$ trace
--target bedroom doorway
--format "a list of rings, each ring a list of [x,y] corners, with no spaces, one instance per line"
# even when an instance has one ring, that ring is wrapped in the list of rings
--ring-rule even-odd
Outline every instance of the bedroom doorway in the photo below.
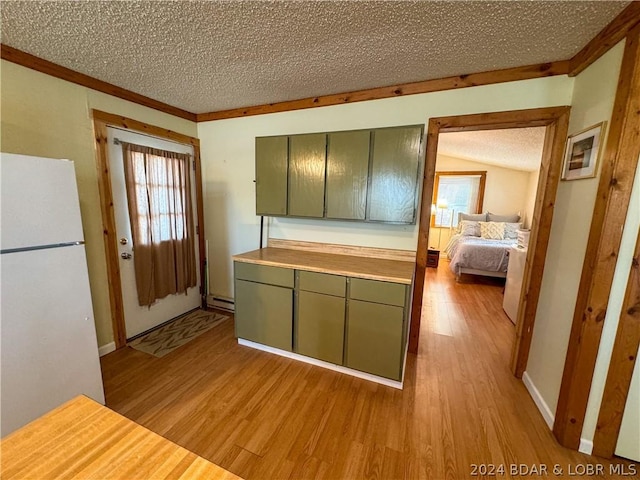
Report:
[[[429,120],[427,138],[425,168],[424,172],[416,265],[415,286],[412,301],[412,312],[409,351],[417,353],[418,347],[424,284],[427,263],[433,194],[436,175],[436,161],[440,134],[451,132],[465,132],[521,128],[544,127],[544,144],[536,191],[536,199],[530,224],[531,228],[529,251],[525,265],[516,326],[516,336],[512,352],[511,368],[515,376],[521,378],[526,366],[532,335],[553,213],[553,207],[561,169],[570,109],[568,106],[515,111],[433,118]]]
[[[491,307],[494,315],[515,325],[518,310],[528,242],[532,220],[544,142],[545,127],[520,128],[443,133],[439,135],[429,237],[429,252],[439,255],[438,262],[429,265],[441,270],[442,280],[453,278],[452,288],[483,284],[497,291]]]

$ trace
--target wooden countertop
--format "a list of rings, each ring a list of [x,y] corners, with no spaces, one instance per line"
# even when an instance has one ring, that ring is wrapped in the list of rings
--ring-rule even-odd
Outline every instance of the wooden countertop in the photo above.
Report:
[[[105,479],[184,479],[231,480],[241,478],[158,435],[86,397],[79,396],[4,438],[1,442],[2,460],[0,477],[4,480],[15,479]]]
[[[295,269],[384,281],[406,284],[412,284],[415,263],[412,262],[327,253],[314,252],[284,248],[268,247],[246,253],[233,256],[233,260],[243,262]]]

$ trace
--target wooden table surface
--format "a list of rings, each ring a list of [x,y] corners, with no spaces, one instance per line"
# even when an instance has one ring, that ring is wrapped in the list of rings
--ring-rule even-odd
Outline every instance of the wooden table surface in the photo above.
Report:
[[[279,267],[290,268],[376,280],[393,282],[405,284],[411,284],[415,266],[413,262],[327,253],[312,252],[285,248],[269,247],[234,256],[232,260]]]
[[[84,396],[79,396],[4,438],[0,444],[2,456],[0,477],[4,480],[15,479],[101,479],[187,479],[228,480],[241,478],[160,436]]]

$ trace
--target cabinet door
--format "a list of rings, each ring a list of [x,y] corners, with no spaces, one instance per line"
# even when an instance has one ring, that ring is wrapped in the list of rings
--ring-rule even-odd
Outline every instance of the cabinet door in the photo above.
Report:
[[[255,141],[256,196],[256,214],[280,216],[287,214],[288,136],[280,137],[258,137]]]
[[[345,306],[345,298],[304,291],[299,291],[298,298],[296,323],[297,331],[297,353],[329,362],[334,364],[343,365]]]
[[[338,219],[353,219],[364,220],[366,212],[367,189],[369,161],[370,131],[366,130],[338,132],[328,134],[327,155],[326,200],[326,217]]]
[[[241,338],[288,351],[292,351],[293,314],[293,293],[292,289],[241,280],[235,280],[235,319],[236,337]]]
[[[414,223],[419,167],[419,161],[422,127],[418,126],[409,127],[378,129],[373,131],[373,145],[368,219],[374,221],[406,223]]]
[[[292,216],[315,217],[323,217],[324,209],[325,176],[326,160],[326,134],[314,134],[298,135],[289,137],[289,181],[288,214]]]
[[[358,370],[395,380],[400,380],[401,372],[402,344],[403,309],[399,307],[355,300],[350,300],[348,311],[347,334],[346,366]]]

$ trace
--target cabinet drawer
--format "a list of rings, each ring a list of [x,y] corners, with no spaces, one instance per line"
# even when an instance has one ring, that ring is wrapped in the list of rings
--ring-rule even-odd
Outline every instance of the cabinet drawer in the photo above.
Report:
[[[350,298],[353,299],[403,307],[405,305],[406,285],[402,284],[386,282],[356,278],[352,278],[350,282]]]
[[[261,283],[275,285],[292,288],[294,287],[294,270],[285,268],[268,266],[250,263],[240,262],[235,262],[234,266],[236,279],[246,280]]]
[[[299,276],[298,280],[299,289],[301,290],[319,293],[341,297],[345,297],[346,285],[346,277],[336,275],[313,272],[305,271],[297,271]]]

